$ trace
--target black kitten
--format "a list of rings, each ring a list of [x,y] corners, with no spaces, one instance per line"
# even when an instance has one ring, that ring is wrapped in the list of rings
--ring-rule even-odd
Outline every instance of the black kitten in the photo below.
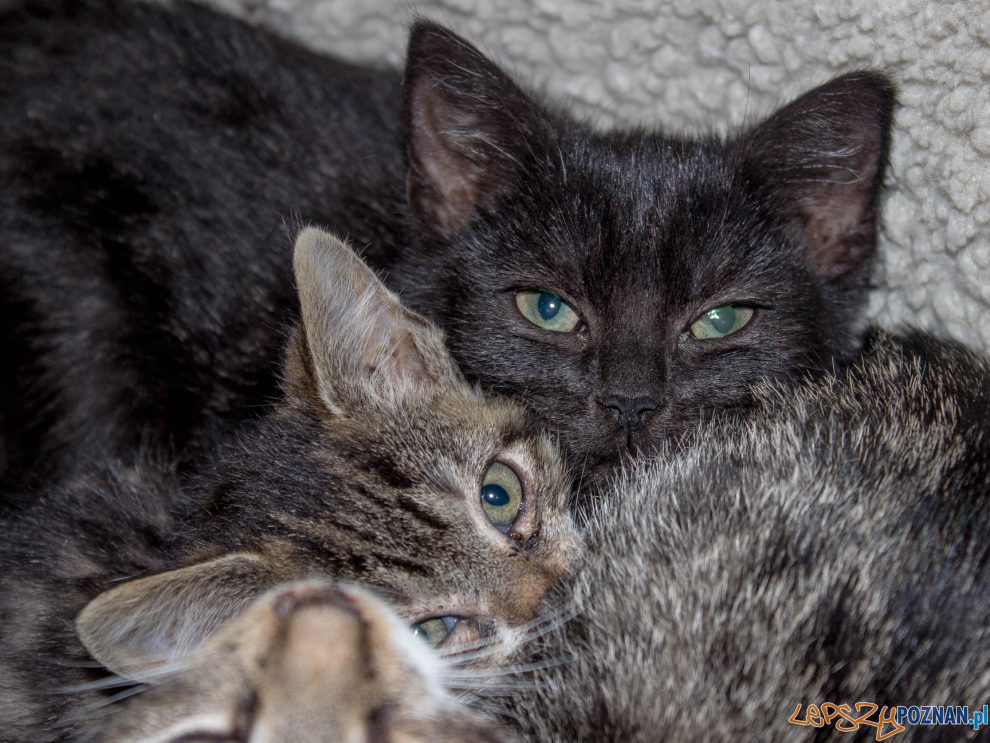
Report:
[[[757,379],[790,379],[845,358],[856,346],[854,320],[864,298],[875,242],[877,200],[887,154],[893,92],[885,78],[867,73],[850,74],[813,91],[737,138],[680,139],[642,131],[600,134],[533,100],[472,46],[434,24],[420,23],[412,29],[405,77],[325,59],[196,5],[45,0],[21,4],[0,16],[0,290],[4,423],[12,468],[64,473],[81,461],[130,452],[138,436],[194,453],[232,423],[258,415],[257,401],[273,394],[283,331],[296,317],[287,253],[270,250],[286,219],[318,222],[378,251],[368,256],[412,305],[442,323],[462,370],[486,386],[516,396],[568,445],[571,459],[591,473],[604,473],[627,452],[648,449],[714,411],[745,407]]]
[[[154,447],[195,453],[233,423],[260,416],[277,396],[277,374],[283,344],[298,312],[291,272],[291,243],[284,222],[293,215],[322,224],[335,224],[363,244],[401,245],[398,198],[402,175],[397,112],[398,76],[362,70],[313,55],[206,9],[182,2],[171,6],[93,1],[23,3],[0,14],[0,241],[0,382],[10,468],[61,474],[105,457],[127,456],[141,437]]]
[[[639,131],[599,135],[542,109],[470,46],[455,43],[441,30],[421,26],[412,33],[406,82],[413,248],[400,256],[393,279],[413,305],[424,309],[449,329],[451,347],[462,368],[487,386],[519,396],[592,472],[629,451],[648,450],[714,412],[747,406],[754,381],[789,378],[848,357],[856,345],[855,319],[865,294],[875,247],[877,199],[887,152],[893,92],[885,78],[865,72],[841,77],[809,93],[753,129],[728,142],[712,136],[690,141]]]

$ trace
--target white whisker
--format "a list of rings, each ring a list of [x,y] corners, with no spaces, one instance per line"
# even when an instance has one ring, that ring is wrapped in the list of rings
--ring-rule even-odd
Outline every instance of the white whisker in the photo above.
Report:
[[[139,694],[147,689],[147,685],[139,685],[132,688],[126,689],[108,698],[90,703],[87,707],[94,710],[111,706],[128,698]]]

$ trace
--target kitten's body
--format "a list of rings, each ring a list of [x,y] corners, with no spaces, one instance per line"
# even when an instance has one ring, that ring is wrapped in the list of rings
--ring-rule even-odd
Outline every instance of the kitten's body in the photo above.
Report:
[[[295,271],[301,299],[301,324],[291,341],[285,371],[285,394],[271,414],[247,429],[195,486],[181,483],[173,469],[148,458],[70,481],[41,495],[30,508],[7,522],[0,548],[2,625],[0,648],[0,741],[101,740],[103,717],[95,707],[108,701],[115,689],[84,685],[107,675],[89,657],[128,678],[157,682],[157,665],[182,664],[219,625],[246,610],[264,592],[287,581],[312,578],[356,581],[381,593],[409,624],[439,618],[460,618],[450,631],[450,645],[486,637],[505,639],[536,616],[545,592],[571,569],[581,550],[566,507],[570,484],[548,439],[528,434],[522,407],[485,399],[460,376],[437,330],[402,307],[344,245],[310,229],[299,238]],[[513,469],[521,484],[517,511],[497,529],[478,495],[494,461]]]
[[[753,380],[787,380],[845,357],[857,345],[853,326],[870,271],[892,100],[887,80],[867,72],[838,79],[734,139],[683,139],[642,131],[600,134],[537,102],[467,43],[429,23],[414,27],[404,78],[324,59],[205,9],[177,1],[166,6],[98,0],[19,2],[0,16],[0,290],[4,423],[11,472],[62,473],[104,456],[129,456],[137,438],[191,456],[228,426],[259,413],[259,404],[274,392],[278,354],[296,311],[284,254],[273,247],[285,221],[318,221],[366,248],[409,302],[447,328],[454,356],[469,378],[523,400],[543,425],[558,433],[588,481],[634,450],[650,450],[713,411],[746,407]],[[572,332],[550,332],[523,318],[512,297],[527,290],[547,290],[571,304],[585,324]],[[685,333],[699,315],[726,302],[757,308],[750,325],[730,337],[699,342]]]
[[[320,58],[191,4],[174,13],[162,7],[112,3],[73,5],[31,5],[32,11],[6,10],[0,18],[0,217],[0,331],[5,351],[0,367],[9,464],[41,472],[68,472],[108,458],[127,458],[141,439],[185,457],[236,422],[260,416],[276,398],[281,352],[298,312],[290,269],[291,223],[299,221],[335,226],[358,246],[399,246],[397,216],[402,167],[397,108],[399,77]]]
[[[520,675],[540,688],[513,699],[512,714],[523,721],[528,740],[545,741],[847,740],[849,724],[837,718],[821,729],[788,723],[799,703],[804,722],[809,705],[848,704],[854,718],[870,711],[854,705],[966,705],[980,711],[990,696],[990,542],[985,538],[990,525],[990,365],[966,352],[916,335],[900,340],[879,333],[849,372],[801,388],[792,398],[771,393],[745,426],[714,425],[665,461],[645,464],[618,485],[622,498],[604,498],[588,524],[589,550],[585,567],[570,585],[578,617],[544,638],[532,658],[550,662],[549,669]],[[949,727],[913,727],[893,740],[960,740],[975,734],[965,722]],[[876,730],[861,724],[858,739],[875,740]]]

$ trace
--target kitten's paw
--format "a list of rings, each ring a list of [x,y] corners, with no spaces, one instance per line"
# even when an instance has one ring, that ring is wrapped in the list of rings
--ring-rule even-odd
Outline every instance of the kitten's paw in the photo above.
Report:
[[[353,586],[336,586],[320,580],[284,584],[264,595],[200,647],[190,667],[152,686],[110,714],[110,724],[101,739],[115,741],[274,743],[278,741],[309,742],[378,742],[401,743],[506,741],[510,737],[501,733],[494,722],[463,707],[441,686],[439,659],[387,606],[367,592]]]

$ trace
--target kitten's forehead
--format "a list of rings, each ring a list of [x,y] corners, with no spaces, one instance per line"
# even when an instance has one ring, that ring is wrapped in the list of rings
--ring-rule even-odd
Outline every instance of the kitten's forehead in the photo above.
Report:
[[[368,447],[389,454],[388,458],[415,479],[419,475],[439,486],[458,490],[462,484],[459,480],[468,475],[474,480],[480,479],[483,467],[502,450],[511,445],[522,445],[534,453],[534,459],[553,458],[537,442],[537,434],[528,422],[526,412],[516,404],[503,399],[483,397],[467,386],[425,399],[408,401],[398,415],[394,410],[384,411],[369,428],[366,420],[362,425]]]
[[[725,146],[713,138],[692,143],[672,142],[657,136],[631,136],[624,138],[582,140],[561,149],[559,162],[547,162],[548,171],[534,176],[533,189],[539,181],[544,192],[531,194],[528,203],[534,212],[528,226],[541,225],[526,247],[531,259],[524,268],[527,282],[586,302],[600,312],[622,315],[640,302],[662,312],[754,280],[761,271],[749,261],[753,245],[761,241],[758,210],[747,202],[750,193],[739,185],[740,178]],[[505,255],[498,257],[513,271],[518,262]],[[555,196],[546,195],[546,181],[554,182]],[[508,252],[503,244],[492,249]]]

